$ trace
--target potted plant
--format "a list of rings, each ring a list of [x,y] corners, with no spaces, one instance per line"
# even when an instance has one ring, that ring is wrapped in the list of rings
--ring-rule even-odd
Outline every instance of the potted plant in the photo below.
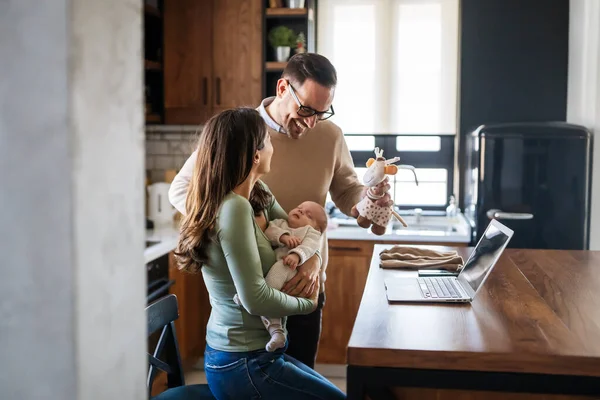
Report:
[[[269,33],[268,38],[271,45],[275,49],[276,53],[276,60],[279,62],[283,62],[287,61],[290,55],[290,50],[291,46],[296,46],[296,36],[293,30],[285,26],[277,26],[272,29]]]

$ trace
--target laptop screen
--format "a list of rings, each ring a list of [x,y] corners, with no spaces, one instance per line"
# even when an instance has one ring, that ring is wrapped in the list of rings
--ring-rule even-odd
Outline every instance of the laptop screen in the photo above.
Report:
[[[496,221],[491,221],[461,272],[460,275],[461,280],[465,279],[474,291],[476,292],[492,268],[509,241],[512,235],[512,231]]]

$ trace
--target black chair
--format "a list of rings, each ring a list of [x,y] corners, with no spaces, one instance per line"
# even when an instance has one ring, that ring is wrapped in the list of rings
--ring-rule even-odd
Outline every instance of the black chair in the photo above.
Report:
[[[176,295],[170,294],[147,306],[146,310],[148,321],[148,338],[159,329],[163,329],[153,354],[148,353],[149,365],[147,384],[149,399],[154,380],[159,369],[167,373],[167,385],[169,389],[155,397],[151,400],[210,400],[215,398],[206,384],[201,384],[185,386],[174,322],[178,317],[178,307]],[[164,361],[159,358],[164,356]]]

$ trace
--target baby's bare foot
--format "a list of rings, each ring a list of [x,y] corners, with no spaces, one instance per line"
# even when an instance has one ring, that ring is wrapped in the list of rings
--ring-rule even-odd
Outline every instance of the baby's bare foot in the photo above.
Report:
[[[281,332],[274,332],[270,340],[267,344],[265,349],[269,352],[273,352],[276,350],[285,346],[286,339],[284,334]]]

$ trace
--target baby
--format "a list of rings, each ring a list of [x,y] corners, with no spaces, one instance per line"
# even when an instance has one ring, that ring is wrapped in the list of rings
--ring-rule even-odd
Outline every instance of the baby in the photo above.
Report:
[[[289,212],[287,221],[283,219],[278,219],[271,221],[265,233],[271,244],[278,247],[275,251],[277,261],[270,269],[265,279],[268,285],[280,291],[284,284],[297,274],[296,268],[314,255],[321,245],[320,239],[327,226],[327,217],[324,208],[315,202],[307,201]],[[286,336],[282,326],[282,318],[276,318],[260,317],[272,337],[266,346],[266,350],[270,352],[285,346]],[[241,305],[236,293],[234,297],[236,304]]]

